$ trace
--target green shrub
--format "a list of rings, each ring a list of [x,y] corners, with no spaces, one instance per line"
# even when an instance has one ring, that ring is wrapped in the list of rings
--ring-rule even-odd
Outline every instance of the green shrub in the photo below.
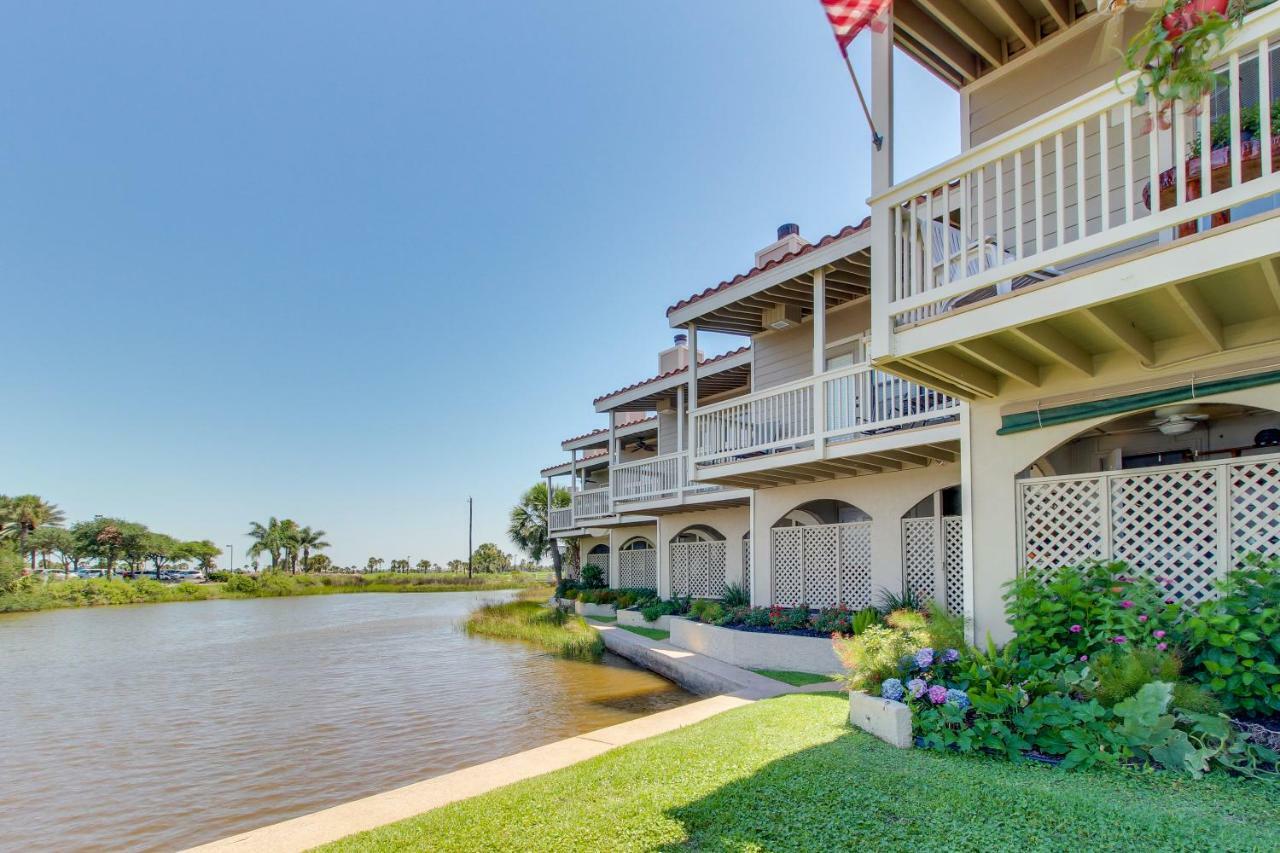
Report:
[[[211,582],[225,582],[229,580],[233,573],[229,571],[217,570],[210,570],[206,572],[206,579]]]
[[[253,577],[242,574],[234,574],[230,579],[225,582],[223,588],[225,592],[248,595],[256,595],[259,590],[258,581]]]
[[[1224,713],[1225,709],[1223,702],[1198,685],[1184,681],[1175,683],[1173,687],[1171,707],[1178,710],[1188,712],[1215,715]]]
[[[22,558],[16,551],[6,547],[0,547],[0,593],[10,593],[16,590],[18,582],[22,578],[23,564]]]
[[[786,632],[804,630],[809,628],[811,624],[811,618],[807,604],[794,607],[786,608],[776,606],[769,609],[770,625],[774,630]]]
[[[835,635],[852,635],[852,625],[853,611],[842,605],[837,607],[822,609],[813,619],[813,629],[824,634]]]
[[[607,586],[604,575],[604,571],[598,566],[594,564],[589,564],[582,567],[581,572],[581,584],[583,588],[602,588]]]
[[[897,675],[902,659],[928,647],[929,641],[923,617],[910,611],[895,611],[887,616],[885,625],[871,625],[855,636],[833,640],[835,652],[847,671],[847,680],[851,688],[859,690],[872,690],[886,679]]]
[[[725,611],[720,603],[710,599],[698,599],[693,602],[689,612],[691,617],[707,624],[717,624],[725,618]]]
[[[725,586],[721,601],[725,608],[750,607],[750,602],[749,595],[742,585],[734,583],[728,583]]]
[[[850,634],[855,635],[860,634],[870,627],[881,623],[881,613],[875,607],[868,607],[855,613],[851,621]]]
[[[1020,650],[1029,655],[1048,653],[1067,648],[1077,656],[1094,656],[1117,645],[1168,647],[1167,635],[1181,613],[1171,597],[1162,601],[1163,593],[1150,581],[1129,576],[1127,565],[1123,561],[1079,567],[1064,567],[1047,575],[1029,575],[1011,582],[1005,595],[1006,611]]]
[[[1097,655],[1089,661],[1090,669],[1097,681],[1097,687],[1092,693],[1104,706],[1109,707],[1135,694],[1143,686],[1154,681],[1176,682],[1181,674],[1181,660],[1173,653],[1147,648],[1129,647],[1108,649]]]
[[[647,621],[653,622],[663,616],[674,614],[676,611],[676,607],[672,602],[664,601],[656,601],[641,608],[640,612],[643,618]]]
[[[766,607],[752,607],[743,615],[742,624],[751,627],[759,628],[770,627],[772,623],[771,614],[771,609]]]
[[[1190,661],[1195,678],[1221,699],[1228,712],[1242,712],[1254,715],[1272,715],[1280,712],[1280,559],[1265,561],[1252,554],[1243,566],[1229,573],[1219,584],[1220,598],[1203,601],[1186,624],[1184,638],[1191,651]]]
[[[875,606],[883,614],[888,614],[896,611],[909,610],[924,612],[926,604],[913,590],[906,588],[899,593],[882,587],[876,597]]]

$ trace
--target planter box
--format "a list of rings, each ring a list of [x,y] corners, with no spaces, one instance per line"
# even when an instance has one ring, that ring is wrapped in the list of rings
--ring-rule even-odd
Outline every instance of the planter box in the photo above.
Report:
[[[575,601],[575,611],[578,615],[592,617],[612,617],[616,616],[616,609],[614,605],[604,604],[590,604],[579,601]]]
[[[863,692],[851,691],[849,717],[851,724],[894,746],[901,748],[912,748],[913,744],[911,711],[905,704],[869,695]]]
[[[668,615],[661,616],[656,621],[649,621],[644,619],[640,611],[624,609],[617,611],[618,624],[641,627],[664,631],[671,631],[670,624],[672,617]]]
[[[770,669],[798,671],[825,675],[840,672],[843,668],[835,654],[830,639],[744,631],[708,625],[680,617],[670,617],[671,643],[678,646],[736,666],[752,669]]]

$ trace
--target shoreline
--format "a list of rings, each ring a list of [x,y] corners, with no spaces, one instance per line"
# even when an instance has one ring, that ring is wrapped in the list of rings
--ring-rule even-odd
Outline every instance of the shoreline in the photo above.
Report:
[[[413,582],[430,575],[399,575],[400,582],[383,579],[367,582],[359,575],[282,575],[278,585],[263,592],[225,591],[225,582],[162,584],[152,578],[126,579],[86,579],[56,580],[29,590],[0,595],[0,615],[43,612],[55,610],[100,608],[152,604],[171,604],[218,600],[222,601],[371,593],[407,594],[422,593],[520,591],[546,585],[542,580],[506,573],[471,583],[436,577],[442,582]],[[339,582],[324,582],[335,578],[343,579]],[[69,597],[57,597],[63,592]]]

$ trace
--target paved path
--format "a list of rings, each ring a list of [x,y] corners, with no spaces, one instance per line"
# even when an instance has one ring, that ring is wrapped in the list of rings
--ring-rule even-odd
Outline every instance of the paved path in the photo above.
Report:
[[[594,623],[611,651],[645,666],[695,692],[720,694],[676,708],[566,739],[300,817],[235,835],[192,849],[225,853],[296,853],[356,833],[408,818],[444,805],[575,764],[620,746],[687,726],[761,698],[796,692],[822,692],[841,688],[834,682],[795,687],[661,641],[652,640],[606,623]]]

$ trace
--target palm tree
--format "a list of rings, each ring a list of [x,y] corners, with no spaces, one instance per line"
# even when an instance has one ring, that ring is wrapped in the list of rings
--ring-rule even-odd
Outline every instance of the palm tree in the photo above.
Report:
[[[248,552],[249,557],[256,557],[264,553],[269,556],[272,571],[277,569],[281,554],[285,547],[284,537],[281,528],[281,522],[274,516],[268,519],[266,526],[256,522],[251,522],[250,529],[247,534],[254,541]]]
[[[27,541],[30,534],[38,528],[46,526],[61,526],[65,520],[65,515],[56,505],[45,501],[37,495],[27,494],[4,500],[2,509],[4,526],[10,535],[16,535],[19,541],[19,553],[26,554],[28,550]],[[36,571],[36,553],[33,549],[31,553],[31,573]]]
[[[511,541],[533,561],[538,563],[546,553],[550,552],[555,579],[558,585],[562,578],[562,562],[558,543],[549,535],[548,501],[548,485],[543,482],[538,482],[523,493],[518,504],[511,509],[508,533]],[[567,489],[557,488],[551,492],[551,503],[557,508],[570,506],[571,496]]]
[[[307,526],[298,530],[296,537],[297,544],[301,549],[303,571],[307,571],[312,550],[318,551],[331,546],[329,542],[324,541],[325,531],[311,528]]]

